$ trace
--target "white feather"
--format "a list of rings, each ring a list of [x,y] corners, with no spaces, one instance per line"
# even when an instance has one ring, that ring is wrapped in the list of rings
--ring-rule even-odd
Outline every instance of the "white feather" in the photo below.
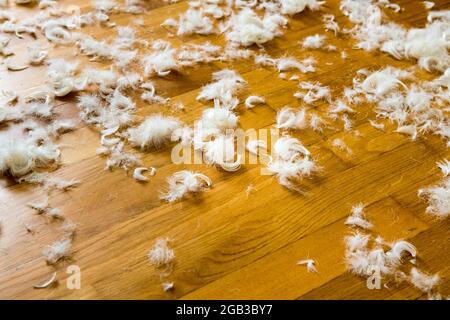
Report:
[[[169,142],[172,134],[175,130],[181,127],[181,124],[179,120],[173,117],[166,117],[160,114],[156,114],[148,117],[138,127],[129,129],[129,140],[133,145],[142,149],[158,148]]]
[[[297,111],[287,106],[277,112],[276,123],[276,127],[280,129],[305,129],[308,125],[306,117],[306,111],[304,108],[297,110]]]
[[[346,225],[349,225],[357,227],[364,229],[371,229],[373,226],[370,222],[365,219],[364,214],[364,204],[360,203],[352,207],[351,214],[347,219],[345,222]]]
[[[184,170],[175,173],[170,177],[168,179],[169,191],[161,197],[168,202],[173,202],[182,198],[189,193],[198,193],[210,188],[212,186],[212,182],[209,177],[203,174]]]
[[[149,250],[148,254],[148,258],[151,264],[158,268],[165,267],[170,267],[173,262],[175,258],[175,254],[173,249],[169,247],[170,240],[167,238],[161,238],[157,239],[153,247]]]
[[[184,14],[180,15],[180,18],[177,24],[178,26],[177,35],[200,34],[205,35],[213,33],[214,27],[212,20],[206,15],[202,9],[194,9],[192,8],[187,10]]]
[[[150,168],[142,167],[138,167],[137,169],[136,167],[133,173],[133,178],[136,180],[144,182],[150,181],[148,180],[150,179],[143,174],[144,172],[148,172],[150,176],[154,176],[156,173],[156,169],[152,167]]]
[[[401,260],[402,256],[404,252],[408,252],[414,259],[416,257],[417,253],[415,246],[410,243],[406,241],[400,240],[391,245],[391,250],[389,250],[386,254],[387,256],[394,265],[398,264]]]
[[[410,274],[410,280],[413,285],[417,288],[423,292],[427,292],[428,293],[440,282],[440,278],[438,274],[433,275],[429,275],[422,272],[416,268],[412,268]]]
[[[249,96],[245,101],[245,106],[249,109],[253,108],[258,104],[265,104],[265,100],[263,97],[257,96]]]
[[[46,259],[47,263],[51,264],[55,264],[56,263],[60,260],[66,258],[68,258],[71,254],[72,241],[69,239],[62,238],[62,239],[56,241],[51,245],[48,246],[44,248],[43,253]]]
[[[450,175],[450,161],[449,161],[446,159],[443,160],[437,163],[437,164],[439,168],[442,172],[443,176],[446,177]]]
[[[422,197],[428,201],[428,206],[426,210],[429,213],[437,217],[444,218],[450,215],[450,178],[447,177],[437,185],[426,188],[419,189],[418,194],[421,198]]]
[[[312,259],[304,259],[306,260],[301,260],[297,262],[297,265],[305,265],[308,271],[309,272],[313,273],[317,273],[318,272],[315,266],[315,261]]]
[[[316,71],[315,70],[315,59],[311,57],[305,59],[301,61],[296,60],[295,58],[287,57],[285,58],[281,58],[276,60],[276,64],[278,72],[293,70],[298,70],[303,73],[307,73]]]
[[[318,49],[324,46],[326,38],[326,36],[317,34],[316,35],[305,37],[302,43],[302,47],[305,49]]]

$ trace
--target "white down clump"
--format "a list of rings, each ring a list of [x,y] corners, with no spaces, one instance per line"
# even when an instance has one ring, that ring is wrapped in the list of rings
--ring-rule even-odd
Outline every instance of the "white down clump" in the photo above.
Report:
[[[49,62],[48,73],[47,71],[48,78],[48,82],[55,95],[59,97],[64,96],[72,92],[76,92],[82,90],[86,87],[87,81],[88,80],[76,77],[76,73],[78,65],[78,63],[69,62],[63,59],[54,59]]]
[[[173,117],[166,117],[158,114],[147,117],[138,127],[129,129],[129,140],[133,145],[142,149],[143,150],[155,148],[159,148],[169,142],[174,131],[181,127],[181,122],[177,119]]]
[[[432,186],[425,188],[419,189],[418,193],[419,197],[423,198],[428,201],[428,206],[426,212],[435,216],[439,218],[447,218],[450,214],[450,163],[447,159],[443,161],[436,163],[441,170],[444,177],[437,185]]]
[[[225,69],[220,71],[213,73],[213,82],[203,87],[201,91],[197,97],[197,101],[198,100],[212,101],[211,100],[219,102],[219,106],[232,110],[238,105],[239,101],[236,95],[239,89],[243,88],[246,82],[237,72],[232,70]]]
[[[311,159],[309,150],[301,144],[299,140],[288,135],[285,135],[276,141],[273,147],[273,154],[268,164],[268,169],[272,174],[276,175],[280,184],[292,190],[301,191],[298,186],[296,186],[295,182],[304,177],[308,177],[319,170],[319,168],[315,162]]]
[[[26,137],[21,139],[11,139],[13,140],[3,139],[0,142],[0,173],[4,175],[9,173],[13,177],[17,178],[25,175],[37,168],[46,167],[58,164],[60,157],[60,151],[57,145],[56,145],[50,140],[48,131],[42,128],[34,128],[28,132]]]
[[[147,76],[151,76],[156,75],[162,77],[166,76],[172,71],[179,69],[178,63],[176,57],[176,49],[173,48],[170,43],[162,40],[157,40],[152,45],[152,53],[143,57],[142,62],[144,69],[144,74]]]
[[[166,194],[162,195],[161,198],[169,202],[173,202],[177,200],[181,199],[189,193],[198,193],[210,188],[212,186],[212,182],[210,178],[203,174],[190,171],[184,170],[175,173],[168,178],[169,190]]]
[[[281,13],[291,15],[299,13],[303,11],[307,8],[311,10],[318,10],[325,2],[326,1],[308,0],[282,0],[280,1],[281,7]]]
[[[427,200],[429,204],[426,210],[429,213],[438,217],[448,217],[450,214],[450,178],[446,178],[437,185],[426,188],[423,188],[418,191],[419,196]]]
[[[251,8],[244,8],[238,13],[233,15],[222,28],[222,31],[227,31],[226,36],[228,41],[244,46],[249,46],[253,44],[261,45],[273,39],[278,36],[282,35],[280,28],[286,26],[288,22],[286,18],[279,14],[275,13],[267,12],[263,18],[260,18]]]

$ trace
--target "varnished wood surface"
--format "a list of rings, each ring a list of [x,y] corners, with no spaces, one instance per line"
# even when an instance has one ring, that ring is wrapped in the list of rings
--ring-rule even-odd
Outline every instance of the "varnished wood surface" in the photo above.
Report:
[[[386,122],[386,132],[374,129],[366,120],[375,118],[370,104],[361,104],[354,119],[359,136],[337,129],[326,129],[322,135],[309,130],[292,133],[307,145],[323,169],[318,177],[303,182],[304,196],[291,192],[279,185],[275,178],[260,175],[260,166],[246,165],[236,173],[225,173],[212,167],[191,165],[174,165],[170,159],[170,148],[143,154],[144,164],[158,168],[157,175],[147,184],[138,183],[121,170],[104,171],[105,160],[95,155],[99,142],[99,132],[82,124],[73,132],[65,134],[61,139],[63,166],[52,174],[59,177],[80,179],[82,184],[70,192],[54,192],[51,197],[52,206],[61,208],[67,217],[79,225],[71,260],[62,262],[53,267],[46,265],[41,249],[61,236],[61,224],[37,215],[25,204],[41,200],[45,193],[37,187],[16,184],[5,178],[0,179],[0,218],[3,224],[0,239],[0,298],[7,299],[342,299],[419,299],[427,297],[410,285],[389,283],[380,290],[368,290],[364,280],[349,274],[345,270],[343,237],[351,231],[343,223],[352,205],[363,201],[367,206],[368,219],[376,225],[373,234],[379,234],[387,240],[409,239],[419,250],[418,267],[428,272],[438,272],[443,279],[439,289],[443,295],[450,295],[449,220],[438,221],[425,214],[426,204],[417,197],[417,189],[439,181],[441,176],[435,163],[449,155],[443,141],[430,135],[413,140],[394,132],[395,126]],[[240,95],[241,103],[250,94],[265,96],[267,104],[247,111],[242,105],[238,109],[240,127],[260,129],[273,126],[277,110],[286,105],[299,106],[299,101],[291,95],[297,90],[296,82],[280,79],[275,71],[255,66],[252,61],[218,62],[187,69],[163,79],[154,79],[159,94],[185,103],[186,111],[163,110],[191,124],[209,104],[195,101],[200,88],[211,80],[211,73],[224,68],[237,69],[249,84]],[[356,71],[362,68],[375,69],[389,65],[407,68],[415,63],[410,61],[398,61],[378,52],[369,53],[352,49],[354,42],[347,36],[336,37],[327,32],[328,42],[338,47],[338,52],[302,51],[298,44],[305,36],[317,33],[325,34],[321,13],[333,13],[341,27],[352,25],[339,11],[337,1],[328,1],[322,12],[305,12],[293,17],[283,36],[264,45],[272,56],[292,55],[300,58],[312,55],[318,60],[317,72],[299,76],[304,80],[318,81],[332,88],[333,96],[340,95],[344,86],[350,86]],[[135,16],[121,14],[111,17],[119,25],[134,25],[140,37],[147,40],[168,39],[176,46],[189,42],[201,43],[205,40],[224,45],[222,36],[170,36],[160,24],[168,17],[175,17],[186,9],[186,2],[169,5],[162,1],[152,1],[152,10],[144,15],[145,27],[131,24]],[[167,176],[186,167],[209,175],[214,183],[213,189],[197,197],[172,204],[161,202],[158,194],[165,189]],[[172,273],[162,280],[175,282],[175,291],[166,293],[162,289],[160,272],[149,264],[146,255],[156,238],[170,237],[177,258]],[[3,65],[0,75],[0,88],[17,90],[20,94],[29,93],[44,85],[46,67],[35,67],[19,72],[8,72]],[[395,1],[405,10],[400,14],[387,12],[390,18],[408,27],[426,24],[426,13],[420,1]],[[50,55],[81,61],[82,66],[109,67],[107,62],[89,62],[87,58],[74,55],[76,48],[57,46]],[[66,267],[72,263],[81,267],[81,290],[66,289]],[[74,96],[58,101],[58,118],[77,118]],[[23,61],[23,51],[32,38],[22,40],[12,37],[11,47],[18,53],[14,58],[17,62]],[[55,269],[58,273],[58,286],[37,291],[32,286],[47,279]],[[114,30],[90,26],[83,31],[96,37],[110,39],[115,36]],[[308,257],[317,260],[318,274],[309,273],[295,262]],[[354,152],[350,156],[330,145],[333,138],[342,138]],[[138,102],[140,115],[147,115],[162,108]],[[15,134],[13,127],[1,127],[1,139],[7,139]],[[60,2],[76,4],[86,11],[89,0]],[[448,1],[439,0],[434,9],[449,9]],[[426,80],[436,76],[419,70],[418,76]],[[25,224],[33,224],[37,230],[32,234],[26,233]],[[20,8],[24,15],[34,14],[34,8]],[[343,60],[338,53],[345,48],[349,59]],[[329,105],[321,104],[316,109],[324,113]],[[250,184],[255,190],[247,195],[246,190]]]

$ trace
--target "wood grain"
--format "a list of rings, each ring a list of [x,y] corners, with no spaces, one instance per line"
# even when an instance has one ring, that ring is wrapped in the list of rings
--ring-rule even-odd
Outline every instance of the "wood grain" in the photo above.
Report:
[[[430,272],[439,272],[443,280],[440,288],[444,297],[449,295],[449,221],[437,221],[425,214],[426,204],[417,197],[417,190],[441,179],[435,163],[449,155],[445,145],[439,138],[426,136],[413,141],[393,131],[395,126],[385,121],[386,131],[377,130],[368,124],[368,119],[374,119],[373,106],[366,103],[356,107],[358,112],[352,120],[358,135],[343,130],[341,125],[334,125],[320,133],[307,130],[291,133],[307,146],[323,169],[318,176],[302,183],[306,195],[291,192],[279,185],[274,178],[260,174],[260,165],[245,165],[237,173],[226,173],[209,166],[172,164],[169,148],[142,154],[144,163],[158,168],[157,175],[147,184],[138,183],[123,171],[104,171],[105,160],[95,154],[99,141],[99,132],[81,123],[75,131],[63,135],[59,141],[62,147],[62,166],[51,175],[82,180],[82,184],[70,192],[52,192],[51,203],[79,225],[71,259],[53,267],[47,266],[41,250],[61,235],[61,225],[35,214],[26,204],[43,199],[45,193],[40,188],[17,184],[7,177],[0,180],[0,217],[2,224],[0,239],[0,298],[5,299],[424,299],[422,293],[407,284],[387,283],[383,290],[368,290],[364,280],[347,273],[345,268],[343,238],[350,230],[343,223],[352,205],[363,201],[367,206],[368,217],[375,225],[374,232],[387,240],[408,239],[417,246],[419,253],[418,267]],[[239,95],[239,126],[244,129],[269,129],[273,126],[277,110],[286,105],[299,106],[299,101],[291,95],[299,88],[296,82],[281,79],[275,71],[258,67],[249,61],[217,62],[183,70],[178,74],[154,81],[159,94],[185,104],[186,111],[164,110],[191,125],[208,105],[195,100],[201,87],[210,81],[213,71],[229,68],[239,71],[248,84]],[[338,46],[338,52],[303,51],[298,44],[304,37],[317,33],[325,34],[320,13],[307,11],[291,18],[284,35],[265,45],[266,51],[275,57],[290,55],[300,58],[314,56],[317,60],[317,72],[300,76],[301,80],[318,81],[331,87],[334,96],[339,95],[345,86],[350,86],[356,71],[362,68],[374,69],[389,65],[405,68],[411,67],[415,62],[395,60],[381,53],[353,50],[353,40],[346,36],[335,37],[327,33],[329,43]],[[167,18],[176,16],[188,8],[185,1],[170,5],[163,1],[152,1],[150,10],[143,17],[145,27],[134,25],[140,38],[147,40],[166,38],[176,47],[188,42],[202,43],[206,40],[224,46],[223,35],[174,37],[160,24]],[[185,168],[203,172],[214,180],[214,187],[205,193],[173,204],[162,203],[158,195],[165,189],[168,175]],[[45,65],[17,72],[0,71],[0,87],[27,94],[45,85]],[[177,259],[171,274],[165,277],[148,263],[146,255],[157,238],[170,237]],[[420,1],[395,1],[404,9],[401,14],[386,12],[391,19],[408,27],[426,24],[426,13]],[[74,56],[75,48],[56,46],[50,57],[63,57],[99,68],[109,68],[106,62],[91,62],[86,57]],[[77,264],[82,271],[82,288],[70,291],[66,286],[66,266]],[[75,96],[58,100],[57,117],[77,119]],[[329,0],[321,13],[333,13],[341,26],[352,27],[338,9],[338,0]],[[266,97],[267,104],[247,111],[242,103],[250,93]],[[83,30],[98,39],[112,39],[115,34],[113,29],[89,27]],[[20,64],[30,39],[19,40],[13,37],[10,46],[19,53],[13,60]],[[47,279],[53,271],[58,271],[58,286],[36,291],[32,286]],[[295,264],[306,256],[317,260],[318,274],[307,273],[305,268]],[[143,116],[159,111],[162,107],[138,102],[138,114]],[[351,156],[333,147],[331,141],[336,138],[342,138],[353,151]],[[111,17],[119,25],[130,25],[136,16],[120,14]],[[1,127],[0,139],[8,139],[18,133],[12,127]],[[174,281],[176,290],[167,293],[162,290],[161,281]],[[83,11],[88,10],[89,0],[59,1],[79,5]],[[36,8],[16,8],[24,16],[35,14]],[[448,1],[438,0],[434,9],[449,9]],[[320,115],[329,107],[327,103],[319,103],[314,107]],[[34,224],[35,233],[26,233],[25,224]],[[425,79],[435,76],[419,70],[418,77]],[[348,52],[348,60],[339,57],[342,50]],[[250,184],[255,190],[247,195],[246,190]],[[40,36],[36,41],[45,42]]]

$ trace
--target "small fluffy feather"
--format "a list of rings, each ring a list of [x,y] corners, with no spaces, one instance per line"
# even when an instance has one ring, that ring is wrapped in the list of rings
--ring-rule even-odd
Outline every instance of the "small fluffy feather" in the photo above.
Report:
[[[79,79],[75,77],[78,65],[78,63],[74,62],[69,62],[63,59],[54,59],[49,61],[49,65],[47,75],[54,94],[59,97],[64,96],[74,91],[79,91],[84,89],[87,83],[86,79]]]
[[[293,15],[301,12],[308,8],[311,10],[319,10],[321,7],[325,2],[326,1],[308,0],[282,0],[280,1],[281,5],[281,13],[284,14]]]
[[[344,113],[355,113],[356,111],[347,104],[347,103],[340,99],[337,100],[337,101],[333,103],[329,110],[329,113],[335,114]]]
[[[142,63],[144,67],[144,72],[146,76],[151,76],[155,74],[161,77],[167,76],[172,70],[178,70],[179,68],[176,58],[176,50],[168,46],[161,50],[156,50],[152,53],[146,56],[142,59]]]
[[[175,259],[175,254],[173,249],[169,247],[170,240],[167,238],[161,238],[157,239],[154,245],[148,253],[148,258],[151,264],[157,268],[166,267],[170,267]]]
[[[312,259],[304,259],[306,260],[301,260],[297,262],[297,265],[305,265],[307,269],[308,272],[312,273],[316,273],[318,272],[315,266],[315,261]]]
[[[166,194],[164,194],[161,198],[169,202],[173,202],[182,198],[189,193],[198,193],[210,188],[212,186],[212,182],[210,178],[203,174],[185,170],[174,173],[172,176],[168,178],[169,190]]]
[[[221,131],[221,130],[232,129],[236,128],[238,121],[238,116],[229,109],[225,108],[213,107],[215,108],[209,108],[204,110],[198,124],[199,129],[215,129]],[[196,133],[201,133],[200,131]]]
[[[62,238],[62,239],[56,241],[51,245],[50,245],[45,248],[44,247],[43,253],[46,258],[47,263],[52,264],[56,264],[59,260],[70,257],[71,253],[72,241],[71,239]]]
[[[412,268],[410,274],[410,280],[413,285],[420,290],[427,293],[431,292],[434,287],[440,282],[440,278],[438,274],[433,275],[429,275],[422,272],[416,268]]]
[[[36,210],[37,214],[45,214],[49,217],[53,219],[57,219],[64,220],[65,218],[63,214],[62,215],[62,210],[58,208],[54,208],[49,205],[49,201],[47,196],[43,201],[35,203],[31,203],[27,205],[34,210]]]
[[[222,168],[223,170],[231,172],[237,171],[241,166],[240,160],[241,158],[238,153],[236,161],[235,158],[235,153],[234,136],[228,136],[220,134],[215,136],[213,140],[208,141],[203,144],[204,159],[207,164],[213,164]]]
[[[253,108],[258,104],[265,104],[265,100],[263,97],[257,96],[249,96],[245,101],[245,106],[249,109]]]
[[[121,168],[126,171],[128,171],[131,169],[142,165],[142,163],[139,156],[133,153],[123,151],[124,145],[123,141],[111,147],[102,147],[105,149],[97,150],[97,154],[108,155],[108,158],[106,162],[106,169],[112,170],[114,168]]]
[[[212,20],[206,15],[202,9],[196,9],[192,8],[187,10],[184,14],[180,15],[180,18],[177,24],[178,26],[177,35],[181,35],[198,34],[205,35],[213,33],[214,26]]]
[[[333,31],[336,36],[340,31],[340,28],[338,24],[335,21],[335,16],[331,14],[326,14],[324,15],[323,16],[323,21],[325,26],[325,30],[328,31]]]
[[[428,8],[428,10],[433,8],[435,4],[434,2],[428,1],[423,1],[422,3],[427,10]]]
[[[40,45],[41,44],[34,44],[28,47],[28,59],[30,64],[33,65],[38,65],[42,64],[47,57],[48,55],[48,51],[42,49]]]
[[[318,49],[324,46],[326,38],[326,36],[317,34],[315,35],[306,37],[303,41],[302,43],[302,47],[305,49]]]
[[[337,148],[338,149],[343,151],[350,155],[354,154],[353,153],[352,149],[349,147],[348,146],[343,140],[339,138],[335,138],[332,142],[332,146]]]
[[[276,66],[278,71],[280,72],[294,70],[298,70],[303,73],[315,72],[315,59],[311,57],[298,61],[297,59],[290,57],[284,57],[286,58],[281,58],[276,60]]]
[[[371,229],[373,226],[370,222],[365,219],[364,214],[364,204],[360,203],[352,207],[351,214],[347,219],[345,223],[345,224],[353,226],[362,228],[363,229]]]
[[[158,148],[169,142],[173,131],[181,127],[181,122],[177,119],[173,117],[166,117],[160,114],[156,114],[146,118],[145,121],[135,128],[131,128],[128,130],[129,136],[129,140],[133,145],[142,149],[143,150],[154,148]]]
[[[369,122],[371,125],[373,127],[379,130],[383,130],[382,131],[385,129],[385,125],[381,123],[378,123],[372,120],[369,120]]]
[[[213,82],[203,87],[201,91],[197,97],[197,100],[207,100],[205,101],[213,100],[219,103],[220,105],[229,109],[234,109],[237,105],[239,101],[235,96],[239,89],[243,88],[246,82],[236,71],[232,70],[225,69],[220,71],[213,73]]]
[[[450,175],[450,161],[449,161],[446,159],[443,160],[437,163],[437,165],[442,172],[443,176],[446,177]]]
[[[369,236],[366,235],[359,232],[354,232],[352,235],[346,236],[344,240],[345,240],[346,248],[351,252],[353,252],[359,250],[365,250],[368,244],[369,240]]]
[[[32,203],[28,204],[29,207],[37,211],[38,214],[41,214],[46,212],[46,211],[49,207],[49,200],[47,196],[45,199],[39,202]]]
[[[0,173],[4,174],[8,173],[17,178],[25,175],[36,168],[43,167],[48,167],[57,164],[60,159],[60,152],[57,146],[52,143],[48,136],[48,132],[44,131],[39,131],[39,135],[35,130],[31,130],[28,137],[22,140],[13,140],[0,142]]]
[[[433,215],[437,217],[444,218],[450,216],[450,178],[446,177],[437,185],[425,188],[419,189],[418,195],[428,201],[428,206],[426,212]]]
[[[320,100],[331,101],[331,93],[329,87],[323,86],[318,82],[314,83],[304,81],[299,84],[300,88],[304,90],[308,90],[306,94],[299,92],[294,94],[295,97],[301,99],[306,103],[311,104],[316,101]]]
[[[308,125],[306,117],[306,111],[304,108],[297,110],[295,110],[287,106],[277,112],[276,123],[276,127],[280,129],[305,129]]]
[[[320,170],[316,163],[309,157],[310,153],[308,149],[305,148],[298,139],[285,135],[276,141],[273,147],[274,156],[270,160],[268,164],[268,170],[277,177],[280,184],[292,190],[301,191],[294,183],[304,177],[307,177]]]

